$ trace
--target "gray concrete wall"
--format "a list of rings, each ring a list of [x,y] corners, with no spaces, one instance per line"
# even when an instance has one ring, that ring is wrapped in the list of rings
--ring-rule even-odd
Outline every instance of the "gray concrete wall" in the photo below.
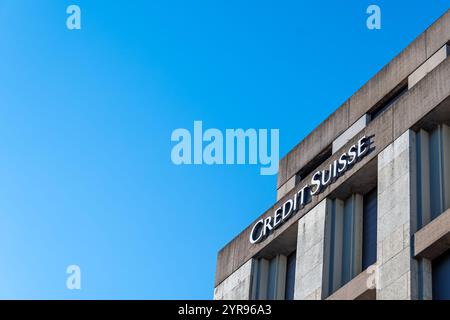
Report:
[[[214,300],[248,300],[250,299],[252,280],[252,273],[253,259],[250,259],[217,286],[214,291]]]
[[[329,200],[326,199],[321,202],[306,215],[298,221],[297,261],[296,262],[295,288],[294,297],[297,300],[320,300],[322,297],[322,293],[324,254],[324,250],[325,222],[327,211],[329,207]]]
[[[416,197],[415,188],[415,133],[409,129],[380,153],[378,157],[378,203],[377,248],[378,279],[377,284],[377,300],[403,299],[409,300],[418,298],[418,268],[417,261],[412,258],[411,238],[415,230],[416,220],[415,201]]]

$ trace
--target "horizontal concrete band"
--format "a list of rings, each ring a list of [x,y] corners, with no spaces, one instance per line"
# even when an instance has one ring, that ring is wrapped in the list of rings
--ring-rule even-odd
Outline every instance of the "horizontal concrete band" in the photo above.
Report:
[[[371,109],[406,79],[412,73],[445,44],[450,40],[450,9],[419,36],[415,40],[346,101],[332,114],[296,146],[284,157],[280,160],[277,185],[278,189],[283,185],[301,169],[311,161],[340,135],[361,117]]]
[[[375,281],[371,278],[374,278],[375,271],[375,267],[369,268],[367,270],[362,272],[354,278],[327,298],[327,300],[366,300],[375,299],[376,294],[375,285]],[[368,270],[374,270],[371,272]]]
[[[432,260],[439,256],[450,248],[450,209],[449,209],[414,234],[414,254],[416,257],[425,258]]]
[[[343,174],[336,182],[328,186],[321,194],[313,197],[312,201],[300,210],[289,220],[260,243],[251,245],[249,241],[249,236],[254,223],[260,219],[273,215],[273,211],[280,207],[285,201],[299,191],[301,184],[289,192],[222,249],[218,253],[215,283],[215,287],[247,261],[258,253],[296,222],[300,218],[313,208],[325,198],[336,194],[336,188],[354,187],[355,183],[348,184],[349,179],[368,164],[375,161],[377,155],[403,133],[423,121],[425,116],[435,109],[443,111],[445,115],[450,115],[450,83],[449,79],[450,71],[450,59],[447,59],[442,63],[415,86],[401,97],[387,110],[371,122],[358,134],[353,138],[328,160],[320,166],[317,170],[326,170],[330,163],[338,158],[342,151],[346,150],[364,136],[373,137],[372,147],[373,151],[360,161],[354,165],[352,169]],[[309,182],[314,173],[304,178]],[[366,181],[357,181],[362,187]],[[438,120],[442,121],[442,115]]]

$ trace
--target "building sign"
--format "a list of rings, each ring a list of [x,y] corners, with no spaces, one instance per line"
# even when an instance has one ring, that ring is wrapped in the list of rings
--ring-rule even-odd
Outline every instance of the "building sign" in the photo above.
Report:
[[[249,240],[253,244],[260,242],[268,236],[271,231],[279,227],[283,224],[308,202],[311,197],[317,195],[327,186],[331,184],[341,175],[351,168],[353,164],[360,160],[368,153],[370,141],[365,135],[355,144],[350,147],[347,152],[343,154],[329,165],[329,169],[321,170],[314,173],[309,184],[305,185],[290,198],[283,203],[280,207],[276,209],[272,215],[256,222],[251,231]]]

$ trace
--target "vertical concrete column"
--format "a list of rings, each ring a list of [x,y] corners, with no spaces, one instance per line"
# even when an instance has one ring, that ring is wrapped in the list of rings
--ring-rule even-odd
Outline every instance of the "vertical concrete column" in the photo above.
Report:
[[[294,298],[297,300],[322,300],[323,267],[324,263],[324,248],[325,222],[327,211],[329,207],[329,200],[326,198],[299,220],[298,225],[297,252],[295,283],[295,289]]]
[[[418,298],[418,262],[412,258],[411,240],[416,228],[416,175],[415,133],[409,129],[378,155],[378,215],[377,238],[377,262],[378,266],[377,283],[377,299],[402,299],[409,300]]]
[[[331,207],[333,205],[331,202],[334,202],[334,205],[327,216],[327,219],[325,229],[325,237],[329,239],[325,239],[324,260],[325,265],[324,270],[324,275],[328,278],[324,280],[323,292],[322,296],[330,294],[340,288],[343,281],[342,279],[343,269],[343,248],[344,210],[344,201],[339,199],[335,199],[329,202]],[[331,264],[334,268],[330,268]]]
[[[447,190],[450,190],[450,169],[449,171],[450,165],[450,127],[444,124],[443,123],[440,127],[442,131],[442,164],[443,186],[443,204],[444,206],[443,211],[450,207],[450,198],[449,194]]]
[[[276,258],[276,274],[275,291],[275,295],[274,295],[276,300],[284,300],[285,298],[286,275],[287,257],[283,255],[278,255]]]
[[[251,300],[263,300],[267,299],[268,280],[269,268],[269,260],[262,258],[258,259],[254,259],[252,271],[252,277]]]
[[[348,231],[344,229],[344,233],[342,237],[350,237],[349,251],[348,276],[348,282],[352,279],[362,271],[362,260],[363,228],[363,197],[359,194],[354,194],[345,202],[348,202],[349,210],[350,217],[348,222],[350,226],[349,235],[344,234]]]
[[[432,300],[432,262],[428,259],[423,258],[418,261],[418,299],[423,300]]]
[[[430,156],[429,144],[430,136],[428,132],[422,129],[416,134],[416,161],[417,173],[416,175],[418,183],[417,188],[417,209],[418,215],[417,228],[419,229],[427,224],[431,221],[430,198]]]
[[[416,133],[416,172],[417,186],[416,190],[417,229],[420,229],[431,221],[430,192],[430,136],[428,132],[422,129]],[[428,300],[432,299],[432,268],[430,260],[423,258],[418,261],[418,299]]]
[[[248,261],[223,281],[214,289],[214,300],[248,300],[250,299],[252,280],[252,275],[253,265],[254,259],[251,259]]]

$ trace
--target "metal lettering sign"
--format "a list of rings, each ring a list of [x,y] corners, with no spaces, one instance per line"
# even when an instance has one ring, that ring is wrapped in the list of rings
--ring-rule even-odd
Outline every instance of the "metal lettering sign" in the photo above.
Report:
[[[284,202],[281,206],[274,211],[273,215],[257,221],[251,231],[249,240],[253,244],[260,242],[267,237],[270,232],[285,223],[290,217],[307,203],[307,199],[317,195],[327,186],[334,182],[339,176],[343,174],[355,163],[365,156],[369,150],[369,140],[364,136],[355,144],[350,147],[347,152],[343,153],[339,158],[335,160],[329,165],[329,169],[322,170],[315,172],[311,179],[310,183],[304,186],[290,198]]]

